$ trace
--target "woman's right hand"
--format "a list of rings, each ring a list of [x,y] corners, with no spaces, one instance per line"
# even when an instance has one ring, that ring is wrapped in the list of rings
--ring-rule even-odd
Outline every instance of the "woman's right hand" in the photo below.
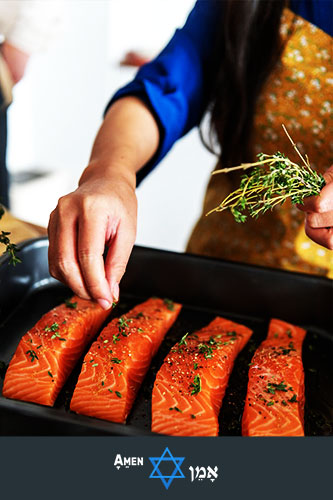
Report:
[[[73,292],[83,298],[96,300],[104,309],[110,308],[119,297],[119,283],[124,273],[135,240],[137,223],[136,172],[151,159],[159,145],[159,129],[155,119],[145,103],[132,95],[118,100],[110,107],[95,140],[89,165],[83,172],[77,190],[61,198],[56,208],[51,214],[48,230],[49,238],[49,266],[51,275],[58,279],[71,288]],[[105,246],[109,249],[104,263],[103,255]]]
[[[119,283],[124,273],[136,237],[137,209],[137,202],[135,192],[135,178],[131,183],[128,179],[111,177],[89,178],[89,166],[86,171],[88,179],[79,186],[77,190],[61,198],[56,208],[51,214],[48,230],[49,238],[49,266],[51,275],[71,288],[75,294],[83,298],[96,300],[105,309],[111,308],[113,302],[118,300],[119,294]],[[105,262],[103,256],[105,246],[109,248]]]

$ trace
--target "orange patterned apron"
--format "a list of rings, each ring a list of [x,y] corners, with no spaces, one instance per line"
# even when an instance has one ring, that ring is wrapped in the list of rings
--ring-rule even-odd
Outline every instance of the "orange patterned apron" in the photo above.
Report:
[[[281,20],[280,33],[284,46],[282,56],[266,82],[257,103],[252,140],[254,154],[261,152],[272,154],[280,150],[293,161],[300,162],[281,126],[285,125],[301,152],[307,154],[313,167],[322,174],[333,162],[333,94],[332,37],[302,18],[285,9]],[[316,244],[304,234],[304,214],[287,202],[282,207],[278,207],[255,220],[249,217],[245,224],[236,223],[229,211],[204,216],[210,210],[219,204],[229,192],[234,189],[227,174],[220,174],[211,177],[206,193],[202,215],[194,228],[187,247],[188,252],[265,266],[322,275],[333,278],[333,252]]]

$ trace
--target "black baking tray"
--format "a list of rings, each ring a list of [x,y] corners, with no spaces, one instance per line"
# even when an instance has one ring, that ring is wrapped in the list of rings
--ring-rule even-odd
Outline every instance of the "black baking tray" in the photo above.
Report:
[[[126,424],[117,424],[75,414],[69,410],[69,403],[80,369],[80,361],[60,394],[53,408],[21,401],[10,400],[0,396],[0,435],[118,435],[127,436],[150,435],[151,416],[150,411],[151,392],[156,374],[171,346],[187,332],[193,332],[212,320],[217,314],[245,324],[255,331],[252,338],[237,359],[228,386],[220,414],[220,435],[241,435],[241,419],[246,391],[248,367],[254,351],[267,334],[267,329],[270,318],[276,317],[306,328],[308,332],[303,346],[303,359],[305,371],[306,402],[305,411],[305,433],[312,436],[333,435],[333,282],[325,278],[246,265],[191,255],[139,247],[134,247],[126,272],[121,284],[121,301],[112,314],[120,316],[136,304],[151,296],[167,297],[183,304],[183,308],[175,324],[168,333],[146,376]],[[6,257],[0,258],[0,395],[6,366],[11,358],[22,335],[47,311],[71,295],[70,290],[49,276],[47,260],[48,239],[42,238],[25,242],[20,248],[22,263],[13,268]]]

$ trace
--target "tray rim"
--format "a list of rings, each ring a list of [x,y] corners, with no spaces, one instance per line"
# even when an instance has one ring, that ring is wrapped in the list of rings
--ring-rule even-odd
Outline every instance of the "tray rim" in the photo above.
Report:
[[[186,252],[182,252],[139,245],[134,245],[132,250],[137,249],[145,251],[150,251],[171,256],[183,256],[187,258],[214,263],[217,265],[227,265],[235,269],[244,269],[256,271],[261,274],[265,274],[267,273],[278,276],[292,276],[301,279],[309,280],[316,283],[318,281],[330,285],[333,293],[333,279],[323,276],[308,273],[304,273],[297,271],[289,271],[284,269],[274,268],[245,263],[238,262],[230,260],[213,257]],[[21,251],[32,246],[45,242],[48,247],[48,236],[33,238],[25,240],[17,245],[18,250]],[[0,256],[0,274],[1,272],[1,266],[9,263],[9,255],[5,253]],[[333,250],[332,252],[332,259],[333,257]]]

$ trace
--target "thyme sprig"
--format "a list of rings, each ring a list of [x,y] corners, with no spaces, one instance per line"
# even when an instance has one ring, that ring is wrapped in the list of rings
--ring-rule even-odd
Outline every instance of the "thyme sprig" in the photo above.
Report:
[[[13,265],[14,266],[16,266],[16,264],[21,263],[21,259],[16,255],[19,250],[15,244],[10,242],[9,236],[11,233],[7,231],[1,231],[0,236],[0,243],[4,244],[6,248],[5,253],[9,254],[9,263]],[[5,212],[4,208],[0,205],[0,219],[2,218]]]
[[[257,155],[259,161],[252,163],[246,163],[236,167],[222,169],[213,172],[213,174],[224,173],[237,170],[252,168],[251,172],[242,176],[239,188],[230,194],[216,207],[207,213],[218,212],[229,209],[237,222],[245,222],[249,215],[255,218],[278,205],[282,205],[289,198],[292,204],[303,204],[306,197],[319,194],[325,183],[324,177],[311,168],[308,157],[303,157],[284,126],[282,126],[303,164],[299,165],[293,162],[279,151],[272,155],[261,153]]]

